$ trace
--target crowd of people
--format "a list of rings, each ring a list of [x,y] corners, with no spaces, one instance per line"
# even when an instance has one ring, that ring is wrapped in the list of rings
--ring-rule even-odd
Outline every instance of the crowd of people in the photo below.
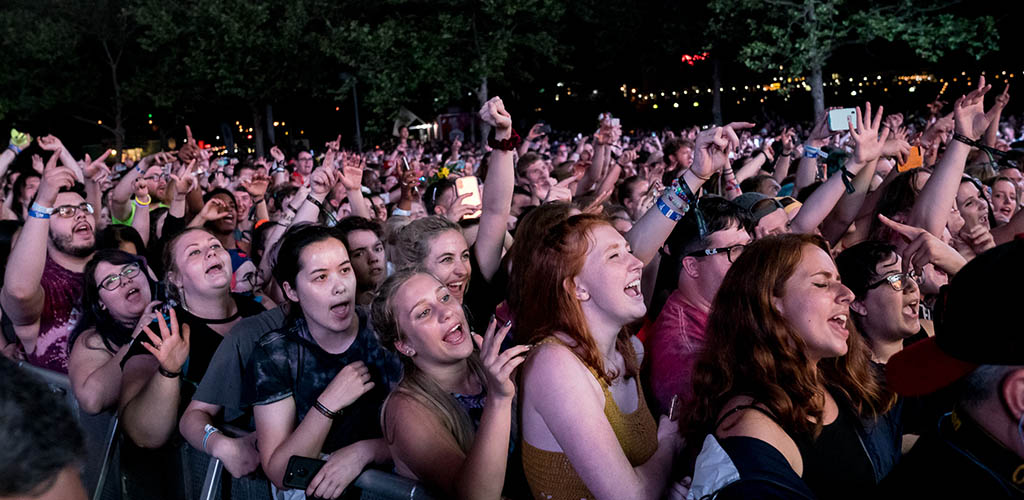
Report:
[[[682,498],[1023,497],[1024,485],[1024,341],[1013,333],[1014,284],[1024,277],[1024,219],[1022,122],[1001,115],[1009,100],[1009,86],[984,105],[991,86],[979,86],[954,101],[900,114],[866,103],[844,124],[822,116],[810,126],[772,121],[654,131],[624,128],[618,119],[602,113],[592,135],[561,133],[539,123],[520,136],[500,97],[486,102],[478,117],[491,133],[479,144],[414,138],[403,128],[393,144],[362,154],[342,149],[340,137],[318,149],[270,150],[270,158],[221,156],[199,147],[190,130],[181,150],[149,154],[137,162],[75,156],[55,137],[14,132],[0,157],[3,355],[0,359],[0,469],[32,472],[0,475],[0,496],[71,498],[84,446],[57,402],[36,396],[9,366],[18,360],[68,376],[82,412],[118,414],[123,498],[186,498],[179,449],[187,446],[220,460],[231,477],[266,477],[275,498],[340,498],[355,494],[351,484],[368,467],[416,480],[437,498],[639,499]],[[291,487],[294,456],[323,461],[306,486]],[[31,435],[43,435],[45,447],[16,446]]]

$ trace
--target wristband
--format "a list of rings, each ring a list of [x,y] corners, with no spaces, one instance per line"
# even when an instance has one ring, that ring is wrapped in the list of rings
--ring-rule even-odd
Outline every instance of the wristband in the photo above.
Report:
[[[163,376],[167,378],[177,378],[183,375],[181,371],[176,372],[172,372],[165,369],[161,366],[158,366],[158,372]]]
[[[314,404],[314,408],[324,416],[328,419],[333,420],[342,415],[342,410],[332,411],[327,408],[317,399]]]
[[[19,155],[22,151],[22,149],[13,144],[9,144],[8,148],[12,151],[17,155]]]
[[[521,139],[514,129],[510,129],[510,138],[499,141],[495,137],[495,129],[492,128],[488,140],[488,144],[491,148],[496,150],[513,151],[521,144]]]
[[[954,132],[953,137],[954,140],[958,141],[973,147],[979,147],[977,141],[971,139],[961,134]]]
[[[412,212],[408,210],[404,210],[397,207],[395,207],[392,211],[391,215],[394,216],[411,216]]]
[[[41,219],[47,219],[51,218],[49,213],[41,212],[34,210],[30,209],[27,214],[31,217]]]
[[[134,165],[133,169],[141,175],[142,174],[144,174],[144,172],[140,167],[141,162]]]
[[[54,208],[50,207],[46,207],[34,201],[30,207],[30,210],[48,215],[52,214],[54,212]]]
[[[207,444],[208,440],[212,434],[221,432],[219,429],[210,424],[206,424],[204,428],[205,434],[203,439],[202,444],[203,451],[209,454],[209,452],[207,448]]]
[[[804,150],[803,157],[811,159],[817,158],[821,150],[815,147],[811,146],[806,146],[805,144]]]
[[[684,215],[675,211],[670,207],[665,202],[662,198],[659,198],[656,204],[659,210],[662,214],[668,218],[673,221],[677,221],[681,219]]]
[[[152,198],[150,197],[148,201],[144,203],[141,202],[137,197],[133,197],[135,203],[140,206],[148,206],[152,202]]]

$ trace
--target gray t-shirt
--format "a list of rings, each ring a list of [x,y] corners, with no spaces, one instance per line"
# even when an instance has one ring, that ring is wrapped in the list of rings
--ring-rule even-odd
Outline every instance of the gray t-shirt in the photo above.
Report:
[[[221,406],[224,411],[224,422],[234,422],[245,415],[247,405],[243,403],[243,384],[246,379],[245,371],[250,361],[251,355],[258,339],[267,333],[282,328],[285,322],[285,314],[283,305],[273,309],[245,318],[235,325],[218,347],[211,360],[206,372],[192,399],[206,403]],[[250,422],[235,422],[242,427],[249,427]]]

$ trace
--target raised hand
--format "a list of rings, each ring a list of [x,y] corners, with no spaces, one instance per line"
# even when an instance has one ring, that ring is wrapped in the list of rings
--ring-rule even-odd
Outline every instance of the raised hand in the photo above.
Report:
[[[986,85],[984,76],[980,76],[978,88],[959,98],[954,105],[954,123],[956,132],[973,140],[979,139],[984,133],[988,126],[990,119],[984,112],[983,103],[985,94],[991,89],[991,85]]]
[[[831,131],[828,125],[828,116],[829,112],[839,108],[831,107],[824,110],[823,114],[818,119],[813,128],[807,141],[808,145],[819,148],[825,145],[835,132]]]
[[[341,134],[339,134],[336,139],[337,140],[326,142],[325,146],[328,151],[338,152],[340,149]]]
[[[186,125],[185,127],[186,133],[186,142],[177,154],[182,163],[187,163],[198,156],[200,150],[193,136],[190,126]]]
[[[1007,83],[1002,93],[996,96],[993,107],[986,113],[986,117],[988,118],[990,123],[999,115],[1008,103],[1010,98],[1008,91],[1011,84]]]
[[[477,334],[472,334],[473,342],[479,350],[479,354],[487,378],[486,382],[488,399],[492,398],[501,399],[510,399],[514,397],[516,389],[512,377],[514,370],[526,359],[525,355],[529,350],[531,346],[527,345],[514,346],[500,353],[501,343],[511,329],[511,320],[498,328],[496,319],[492,318],[483,337]]]
[[[499,131],[506,131],[511,129],[512,125],[511,117],[505,108],[502,99],[496,96],[487,101],[481,109],[479,115],[483,121],[494,127]]]
[[[32,166],[33,170],[34,170],[40,174],[44,173],[44,163],[41,157],[37,154],[33,154],[31,158]]]
[[[941,94],[936,96],[935,100],[927,105],[927,107],[931,116],[935,116],[939,114],[946,104],[948,104],[947,101],[941,101]]]
[[[872,110],[870,102],[866,102],[863,112],[860,107],[857,108],[856,125],[852,119],[849,119],[849,126],[851,137],[856,143],[854,154],[854,161],[863,165],[878,158],[882,151],[884,142],[879,136],[884,107],[879,106],[876,114],[872,115]]]
[[[316,198],[322,201],[330,192],[338,182],[340,176],[338,171],[325,165],[322,165],[313,171],[310,177],[310,182],[311,194]]]
[[[458,222],[466,216],[474,213],[481,209],[481,205],[472,205],[465,202],[473,193],[463,193],[452,200],[450,204],[447,205],[445,212],[445,218],[453,222]]]
[[[736,131],[751,128],[756,124],[748,122],[734,122],[722,127],[714,127],[700,132],[697,136],[694,152],[693,163],[689,170],[696,176],[704,180],[708,179],[714,173],[724,168],[728,161],[728,151],[739,148],[740,142]]]
[[[142,330],[152,343],[141,343],[148,351],[154,355],[162,368],[170,373],[179,373],[189,356],[190,348],[190,328],[188,324],[180,325],[177,319],[175,310],[171,308],[169,314],[169,326],[161,314],[156,317],[160,332],[158,337],[147,325]]]
[[[898,234],[906,245],[900,253],[904,272],[914,269],[920,271],[929,263],[951,276],[955,275],[967,262],[957,251],[924,229],[896,222],[879,213],[878,218],[885,225]]]
[[[285,156],[278,146],[274,145],[270,150],[270,156],[277,162],[282,164],[285,160]]]
[[[248,181],[242,180],[241,185],[255,201],[256,200],[263,198],[270,185],[271,180],[269,176],[262,174],[256,174]]]
[[[354,154],[348,155],[342,154],[342,168],[338,178],[347,191],[361,190],[363,173],[365,166],[365,159],[362,155]]]
[[[212,198],[206,202],[196,217],[206,222],[219,220],[232,215],[232,212],[225,202],[217,198]]]
[[[88,154],[85,155],[85,159],[83,167],[83,172],[86,178],[95,183],[98,183],[109,174],[109,168],[106,167],[105,160],[110,156],[110,150],[106,150],[101,156],[94,160],[91,160]]]
[[[45,207],[52,207],[58,193],[61,188],[70,188],[76,182],[77,178],[74,172],[66,166],[54,167],[47,168],[43,175],[37,191],[36,200],[39,204]]]
[[[62,142],[56,137],[52,135],[48,135],[41,137],[37,138],[37,144],[43,149],[49,151],[56,152],[62,150],[63,148]]]

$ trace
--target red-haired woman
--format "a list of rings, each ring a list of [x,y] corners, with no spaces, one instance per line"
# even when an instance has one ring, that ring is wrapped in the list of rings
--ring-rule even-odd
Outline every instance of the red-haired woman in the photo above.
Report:
[[[870,366],[868,349],[860,335],[850,335],[847,325],[853,293],[840,282],[838,271],[825,243],[819,236],[789,234],[759,240],[747,248],[726,275],[713,304],[707,327],[707,345],[695,368],[695,404],[688,429],[697,440],[711,434],[718,440],[706,439],[694,476],[694,485],[703,484],[702,469],[717,452],[716,476],[726,478],[728,468],[738,475],[738,481],[691,492],[698,497],[718,491],[718,498],[827,498],[866,497],[899,455],[899,442],[881,440],[880,416],[891,408],[896,398],[881,388]],[[721,466],[722,451],[731,459],[732,467]]]
[[[668,482],[672,461],[682,442],[677,432],[677,425],[664,417],[657,428],[644,400],[637,375],[640,362],[637,343],[623,328],[644,316],[646,309],[640,290],[641,261],[632,255],[626,241],[603,216],[576,215],[550,229],[533,259],[511,271],[531,278],[514,280],[531,289],[519,291],[522,296],[533,296],[518,306],[516,316],[518,330],[533,342],[540,342],[524,365],[522,398],[523,465],[534,497],[542,499],[599,498],[607,499],[660,498]]]

